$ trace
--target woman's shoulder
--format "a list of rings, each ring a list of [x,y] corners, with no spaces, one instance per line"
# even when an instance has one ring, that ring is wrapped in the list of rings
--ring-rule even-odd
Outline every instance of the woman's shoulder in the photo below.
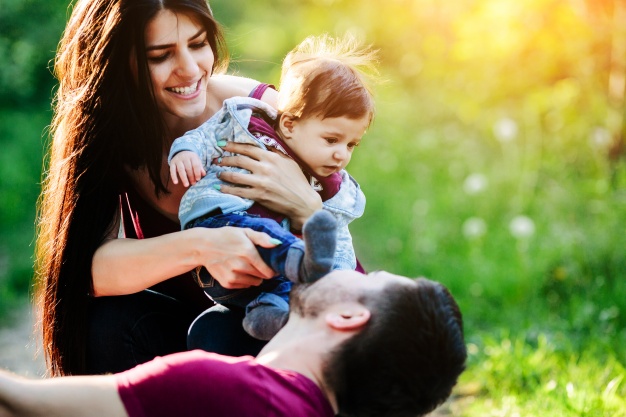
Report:
[[[249,78],[239,76],[220,74],[211,77],[209,87],[213,94],[214,98],[220,102],[220,103],[229,98],[237,96],[246,97],[261,83],[259,81]],[[275,90],[270,90],[275,93],[266,93],[263,95],[262,100],[275,107],[277,103],[276,104]]]
[[[223,101],[226,99],[237,96],[247,96],[259,83],[258,81],[248,78],[223,74],[211,77],[211,82],[210,86],[215,96]]]

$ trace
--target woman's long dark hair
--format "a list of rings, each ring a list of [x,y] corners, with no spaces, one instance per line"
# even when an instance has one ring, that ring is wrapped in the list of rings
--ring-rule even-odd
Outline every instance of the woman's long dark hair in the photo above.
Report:
[[[155,193],[167,192],[161,173],[164,148],[168,146],[166,130],[155,103],[145,51],[145,29],[148,22],[164,9],[188,15],[207,28],[207,37],[216,58],[213,71],[224,68],[227,61],[225,44],[220,27],[213,17],[206,0],[77,0],[57,51],[54,69],[59,85],[55,96],[48,167],[44,174],[43,189],[39,201],[38,233],[36,253],[37,301],[39,308],[45,358],[51,376],[85,373],[87,317],[88,302],[93,289],[91,269],[93,255],[115,225],[119,207],[119,196],[125,185],[125,169],[146,168],[155,188]],[[136,77],[131,71],[131,56],[136,57],[137,67]]]

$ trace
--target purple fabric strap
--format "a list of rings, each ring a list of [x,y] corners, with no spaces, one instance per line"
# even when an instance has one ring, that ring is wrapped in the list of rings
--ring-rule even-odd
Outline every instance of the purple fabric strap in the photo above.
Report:
[[[264,93],[267,89],[268,88],[272,87],[271,88],[275,89],[275,86],[268,84],[261,83],[254,88],[249,95],[249,97],[261,100]]]

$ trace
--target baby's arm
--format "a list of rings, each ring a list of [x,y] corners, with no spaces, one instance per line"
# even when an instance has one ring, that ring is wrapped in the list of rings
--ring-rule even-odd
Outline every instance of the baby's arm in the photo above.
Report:
[[[337,231],[337,245],[334,258],[333,266],[333,270],[356,270],[356,257],[352,241],[352,238],[347,224],[343,227],[339,227]]]
[[[206,172],[211,163],[212,159],[224,153],[217,145],[217,140],[215,136],[215,128],[217,121],[223,112],[221,110],[197,128],[187,132],[182,136],[175,139],[170,148],[168,159],[168,163],[170,166],[170,173],[174,184],[177,184],[179,175],[182,181],[184,186],[187,187],[189,182],[194,185]],[[179,166],[182,161],[183,166]],[[186,155],[179,155],[182,153]],[[176,158],[176,165],[174,162]]]
[[[199,156],[195,153],[191,151],[181,151],[172,157],[170,163],[170,174],[174,184],[178,184],[178,177],[186,188],[194,184],[207,174],[203,166]]]
[[[337,240],[337,248],[334,259],[333,269],[350,269],[354,270],[356,267],[356,258],[353,246],[352,239],[348,226],[351,221],[362,216],[365,205],[365,197],[358,184],[344,169],[340,173],[342,177],[342,182],[339,191],[331,198],[323,203],[324,208],[333,214],[337,220],[338,225]]]

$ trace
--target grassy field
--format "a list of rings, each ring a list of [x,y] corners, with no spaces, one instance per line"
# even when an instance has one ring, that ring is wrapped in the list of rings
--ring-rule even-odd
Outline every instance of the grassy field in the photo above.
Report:
[[[351,173],[360,179],[368,199],[366,215],[353,226],[359,251],[368,268],[393,270],[412,276],[424,275],[442,281],[452,289],[464,313],[470,358],[467,372],[462,377],[452,409],[457,416],[626,416],[626,325],[626,167],[623,160],[614,162],[602,157],[587,136],[579,134],[575,161],[555,156],[554,144],[536,143],[547,139],[523,133],[503,141],[498,139],[498,124],[483,137],[454,123],[443,126],[424,125],[412,130],[420,116],[408,117],[403,104],[391,98],[400,93],[390,91],[391,97],[383,97],[379,118],[352,162]]]
[[[366,214],[352,225],[357,253],[367,269],[383,269],[410,276],[425,276],[443,282],[454,293],[464,314],[469,361],[449,409],[454,415],[471,417],[564,416],[626,416],[626,160],[624,146],[626,105],[620,81],[626,79],[626,34],[618,18],[626,15],[619,1],[580,2],[572,0],[462,0],[444,5],[430,0],[398,0],[379,2],[348,0],[303,2],[297,6],[280,1],[271,9],[262,2],[211,2],[216,15],[225,25],[236,72],[277,84],[282,54],[310,33],[353,31],[381,49],[381,76],[387,81],[377,86],[377,116],[348,168],[367,194]],[[0,312],[26,300],[31,281],[33,227],[42,155],[43,134],[50,118],[48,99],[19,100],[0,93],[0,127]],[[0,84],[8,91],[10,78],[0,76]],[[6,0],[17,9],[23,2]],[[17,86],[15,98],[27,91]],[[0,32],[0,57],[5,50]]]
[[[40,178],[43,156],[44,131],[49,122],[51,114],[47,109],[47,105],[15,111],[0,111],[0,167],[0,325],[7,311],[23,303],[28,295],[32,286],[35,212],[35,205],[40,188]]]

